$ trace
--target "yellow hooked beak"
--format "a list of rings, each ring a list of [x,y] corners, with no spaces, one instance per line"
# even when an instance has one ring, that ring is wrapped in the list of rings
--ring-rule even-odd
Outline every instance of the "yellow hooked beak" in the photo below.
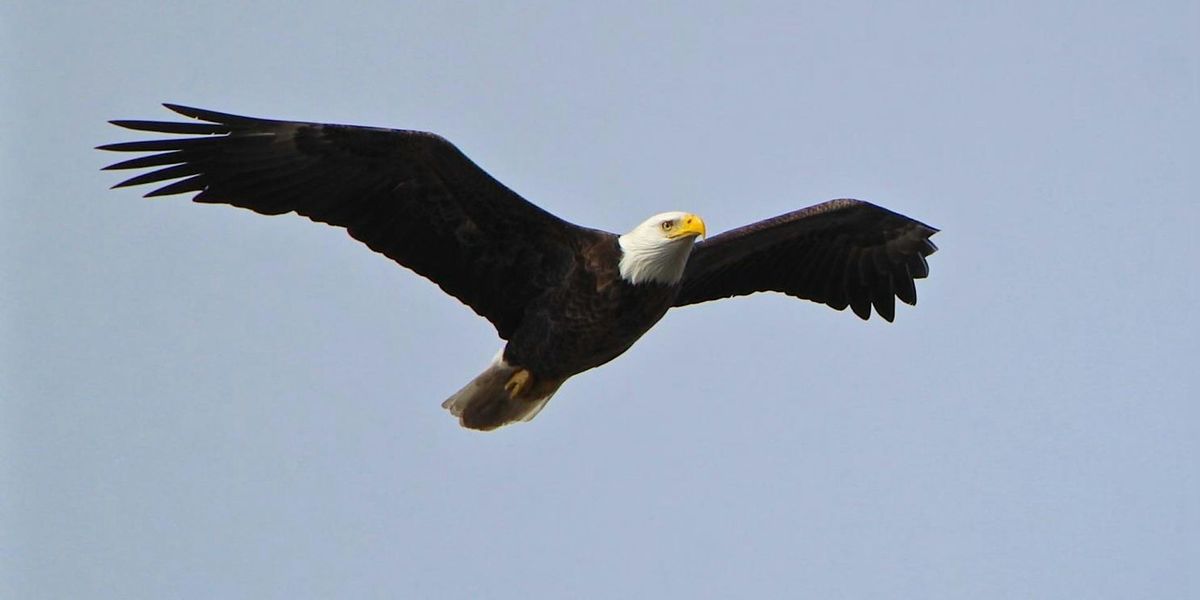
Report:
[[[700,236],[703,238],[706,234],[706,229],[704,221],[698,216],[690,213],[683,216],[680,220],[678,226],[668,233],[668,239],[674,239],[687,236]]]

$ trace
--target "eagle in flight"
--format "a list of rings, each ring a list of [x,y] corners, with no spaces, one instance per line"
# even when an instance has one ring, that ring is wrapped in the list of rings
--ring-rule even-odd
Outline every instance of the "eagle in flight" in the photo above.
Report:
[[[845,199],[828,201],[704,239],[707,229],[701,217],[684,211],[656,214],[622,235],[572,224],[530,203],[486,173],[446,139],[427,132],[253,118],[170,104],[166,108],[192,119],[184,122],[115,120],[110,123],[127,129],[185,136],[103,145],[102,151],[149,153],[111,165],[105,169],[152,169],[113,187],[167,182],[146,197],[193,193],[195,202],[228,204],[268,215],[294,212],[316,221],[345,228],[353,238],[429,280],[491,322],[506,343],[485,370],[442,403],[466,428],[486,430],[533,418],[569,377],[609,362],[626,351],[671,308],[770,290],[852,311],[865,321],[873,310],[888,322],[894,318],[895,297],[912,306],[917,301],[914,280],[928,276],[926,258],[937,249],[930,239],[937,229],[867,202]]]

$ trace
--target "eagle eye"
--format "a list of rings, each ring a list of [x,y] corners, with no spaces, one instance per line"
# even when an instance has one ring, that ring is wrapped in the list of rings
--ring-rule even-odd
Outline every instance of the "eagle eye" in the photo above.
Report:
[[[663,221],[660,226],[663,231],[670,231],[674,225],[673,221]]]

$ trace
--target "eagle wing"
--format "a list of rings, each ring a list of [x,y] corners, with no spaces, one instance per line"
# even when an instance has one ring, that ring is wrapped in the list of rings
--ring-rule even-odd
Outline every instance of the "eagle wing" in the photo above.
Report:
[[[822,303],[840,311],[849,306],[862,319],[869,319],[872,305],[880,316],[890,322],[894,319],[895,297],[910,305],[916,304],[915,280],[929,275],[925,258],[937,250],[929,238],[939,230],[907,217],[863,201],[844,199],[830,201],[736,229],[698,243],[689,259],[674,306],[680,306],[763,291],[774,291]]]
[[[157,169],[114,185],[120,187],[177,180],[147,193],[147,197],[196,192],[195,202],[229,204],[269,215],[295,212],[316,221],[346,228],[351,236],[428,279],[493,323],[501,337],[507,340],[520,321],[525,305],[548,287],[556,285],[574,260],[579,238],[589,233],[531,204],[487,174],[444,138],[424,132],[251,118],[169,104],[165,107],[199,121],[175,122],[117,120],[112,124],[135,130],[191,136],[105,145],[99,149],[122,152],[154,152],[106,167],[110,169]]]

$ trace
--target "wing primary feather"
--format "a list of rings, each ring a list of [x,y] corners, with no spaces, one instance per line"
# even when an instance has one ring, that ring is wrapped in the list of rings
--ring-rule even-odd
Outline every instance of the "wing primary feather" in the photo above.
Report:
[[[197,175],[187,179],[181,180],[154,190],[144,195],[146,198],[178,194],[194,191],[203,190],[207,185],[205,175]]]
[[[113,188],[119,188],[185,177],[200,172],[200,167],[190,163],[186,163],[153,171],[127,179],[113,186]]]
[[[832,253],[832,259],[823,278],[824,282],[818,282],[820,292],[826,299],[826,304],[839,311],[844,309],[849,304],[848,293],[847,263],[849,259],[849,254],[843,241],[839,240],[836,251]]]
[[[873,297],[873,304],[876,313],[888,322],[893,322],[895,314],[895,298],[891,275],[889,272],[877,273],[872,287]]]
[[[801,289],[808,290],[812,300],[820,302],[826,302],[836,294],[836,290],[842,286],[842,269],[840,265],[845,253],[845,247],[838,240],[818,245],[824,249],[818,251],[820,258],[804,282]]]
[[[795,296],[813,300],[820,300],[820,298],[810,298],[813,294],[806,294],[807,291],[820,288],[819,282],[823,272],[831,261],[832,248],[817,246],[808,248],[805,252],[797,261],[798,265],[797,271],[783,288],[796,290]]]
[[[849,305],[848,284],[845,275],[844,255],[839,253],[830,267],[828,279],[824,285],[823,294],[826,298],[826,304],[839,311],[843,310]]]
[[[225,138],[220,136],[215,137],[168,139],[125,142],[103,145],[96,148],[100,150],[124,152],[169,151],[192,149],[207,146],[212,146],[222,143]]]
[[[858,286],[856,282],[848,291],[848,296],[849,304],[853,312],[860,318],[864,320],[869,320],[871,312],[871,299],[865,288]]]
[[[138,120],[111,120],[111,124],[131,130],[178,134],[225,134],[230,132],[230,128],[219,124]]]
[[[171,103],[164,103],[163,106],[176,113],[199,120],[228,125],[237,125],[261,123],[274,123],[279,121],[267,119],[254,118],[208,110]]]
[[[912,254],[909,258],[908,266],[911,274],[914,279],[922,279],[928,277],[928,264],[924,256],[917,254]]]
[[[867,303],[866,317],[863,319],[869,319],[871,305],[875,299],[878,275],[873,268],[873,262],[869,255],[873,251],[867,250],[859,255],[859,271],[861,287],[859,291],[863,300]]]
[[[911,275],[906,264],[901,263],[893,273],[893,282],[895,283],[896,295],[905,303],[909,305],[915,305],[917,296],[915,286]]]
[[[188,161],[186,151],[176,151],[174,152],[167,152],[139,157],[116,163],[106,166],[101,170],[119,170],[134,169],[165,165],[178,164]]]
[[[844,273],[845,289],[848,303],[856,315],[865,320],[869,319],[871,308],[871,297],[865,281],[865,274],[862,264],[861,248],[853,247],[847,255]]]

